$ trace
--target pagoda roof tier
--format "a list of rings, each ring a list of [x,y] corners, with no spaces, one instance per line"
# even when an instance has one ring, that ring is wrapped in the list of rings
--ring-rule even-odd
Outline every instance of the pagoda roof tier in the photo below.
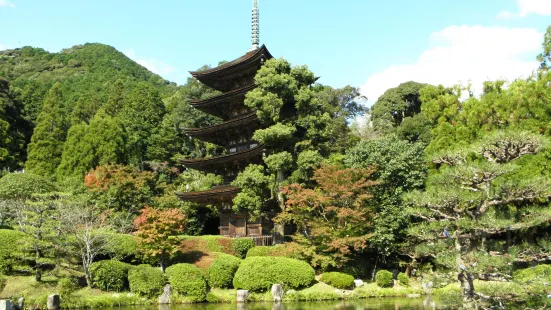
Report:
[[[245,109],[244,103],[245,95],[256,87],[257,85],[251,84],[225,93],[208,99],[191,101],[191,106],[208,114],[216,116],[226,120],[230,119],[234,116],[235,112]]]
[[[225,202],[229,202],[239,193],[240,189],[234,186],[228,185],[218,186],[208,190],[203,191],[185,192],[176,192],[177,197],[184,201],[187,201],[204,204],[211,204]]]
[[[188,128],[183,131],[189,136],[218,145],[227,146],[231,144],[231,139],[245,135],[250,135],[254,130],[258,128],[260,124],[255,112],[252,112],[240,115],[238,118],[235,118],[217,125],[201,128]]]
[[[191,71],[190,74],[204,84],[221,91],[226,92],[235,88],[235,84],[231,80],[247,75],[253,77],[265,60],[273,58],[273,57],[264,44],[261,47],[252,51],[248,52],[244,55],[232,61],[223,64],[217,67],[201,71]]]
[[[185,159],[180,162],[187,168],[189,168],[207,172],[216,173],[218,169],[223,168],[229,167],[229,168],[242,166],[238,163],[249,161],[253,161],[263,153],[264,149],[264,145],[261,144],[257,146],[250,149],[245,150],[238,152],[227,154],[220,156],[210,158],[194,159]]]

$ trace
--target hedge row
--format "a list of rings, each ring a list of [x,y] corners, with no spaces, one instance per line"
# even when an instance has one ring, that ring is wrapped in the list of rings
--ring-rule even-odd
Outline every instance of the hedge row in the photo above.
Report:
[[[242,262],[235,275],[233,281],[234,288],[239,289],[244,289],[252,291],[261,291],[268,290],[274,284],[282,284],[285,290],[292,289],[296,289],[310,285],[314,281],[315,273],[312,267],[306,262],[284,257],[249,257]]]

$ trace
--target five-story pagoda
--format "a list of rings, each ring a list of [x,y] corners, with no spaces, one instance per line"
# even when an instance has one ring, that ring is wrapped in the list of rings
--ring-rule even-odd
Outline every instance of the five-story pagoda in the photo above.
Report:
[[[224,93],[209,99],[191,102],[192,107],[220,118],[224,121],[217,125],[204,128],[185,129],[186,134],[191,137],[222,146],[226,149],[226,154],[217,157],[197,159],[186,159],[181,162],[186,168],[198,170],[223,176],[225,185],[215,187],[209,190],[181,193],[176,193],[180,199],[206,205],[214,205],[220,208],[220,235],[236,237],[270,235],[273,227],[271,219],[261,217],[253,222],[245,215],[232,212],[232,200],[240,190],[229,183],[234,180],[238,173],[251,163],[262,163],[262,157],[265,147],[252,139],[253,134],[260,126],[255,111],[251,111],[244,105],[245,95],[254,88],[254,77],[264,62],[273,57],[264,45],[259,48],[259,29],[258,20],[259,14],[257,0],[253,4],[252,47],[245,55],[232,61],[211,69],[200,71],[190,72],[192,76],[204,84]]]

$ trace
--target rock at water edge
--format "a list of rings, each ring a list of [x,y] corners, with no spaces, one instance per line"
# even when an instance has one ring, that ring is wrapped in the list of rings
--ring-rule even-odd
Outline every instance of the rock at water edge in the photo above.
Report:
[[[249,296],[249,291],[247,290],[238,290],[237,293],[236,297],[236,301],[239,303],[243,303]]]
[[[365,283],[360,279],[355,279],[354,281],[354,285],[356,288],[359,287],[363,286]]]
[[[280,302],[283,300],[284,292],[283,288],[281,284],[273,284],[271,290],[272,300],[275,302]]]
[[[47,301],[47,309],[50,310],[59,310],[60,308],[60,298],[59,294],[52,294],[54,295],[49,295]]]
[[[11,301],[7,300],[0,300],[0,310],[11,310],[13,309],[13,305],[12,305]]]
[[[20,299],[19,297],[18,304],[18,308],[19,310],[23,310],[25,309],[24,304],[25,306],[25,299],[26,298],[22,297]]]
[[[159,304],[169,304],[172,293],[172,289],[170,284],[166,284],[163,289],[163,292],[161,296],[159,296]]]

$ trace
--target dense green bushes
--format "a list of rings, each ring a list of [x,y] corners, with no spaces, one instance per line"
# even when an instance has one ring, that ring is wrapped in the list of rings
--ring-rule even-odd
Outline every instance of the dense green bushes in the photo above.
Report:
[[[139,295],[151,298],[159,296],[162,292],[165,284],[165,276],[163,272],[159,269],[153,267],[149,265],[139,265],[131,268],[128,272],[128,279],[130,291]]]
[[[336,288],[343,289],[350,289],[353,287],[354,281],[354,277],[350,275],[344,273],[336,272],[325,272],[327,273],[323,273],[321,277],[321,281]]]
[[[26,236],[25,234],[19,231],[13,230],[4,229],[0,229],[0,273],[4,273],[8,274],[14,271],[14,267],[21,264],[21,262],[18,256],[21,251],[21,243]]]
[[[255,243],[252,239],[244,238],[234,238],[236,239],[232,239],[232,247],[235,253],[235,255],[241,258],[245,258],[245,257],[248,253],[249,250],[255,247]]]
[[[397,275],[397,278],[401,285],[408,286],[409,284],[409,278],[405,273],[401,272]]]
[[[518,282],[529,284],[534,284],[549,285],[551,282],[551,265],[537,265],[537,266],[525,269],[515,271],[513,275],[513,279]]]
[[[246,255],[247,258],[251,257],[260,256],[269,256],[273,248],[274,247],[266,246],[257,246],[248,250],[248,251]]]
[[[234,277],[233,282],[234,288],[239,289],[245,289],[253,291],[261,291],[269,289],[272,284],[278,283],[283,285],[285,289],[296,289],[310,285],[314,280],[315,273],[312,267],[306,262],[283,257],[249,257],[242,262]]]
[[[109,258],[122,261],[131,261],[138,256],[138,243],[135,237],[131,235],[127,234],[108,233],[104,235],[108,245],[104,249],[103,254],[108,256]]]
[[[166,275],[172,287],[177,294],[185,297],[185,301],[190,302],[201,302],[205,300],[207,292],[207,283],[199,268],[190,264],[175,264],[166,269]]]
[[[105,291],[121,291],[128,288],[128,272],[131,267],[129,264],[114,260],[105,260],[103,261],[95,262],[90,265],[90,271],[92,279],[92,284],[93,286]]]
[[[239,258],[227,255],[224,255],[214,260],[214,261],[208,269],[208,282],[210,287],[219,288],[231,288],[233,279],[235,274],[238,269],[241,262]]]
[[[376,273],[375,281],[376,279],[376,284],[380,287],[386,288],[394,286],[393,285],[393,274],[389,271],[385,270],[381,270]]]

